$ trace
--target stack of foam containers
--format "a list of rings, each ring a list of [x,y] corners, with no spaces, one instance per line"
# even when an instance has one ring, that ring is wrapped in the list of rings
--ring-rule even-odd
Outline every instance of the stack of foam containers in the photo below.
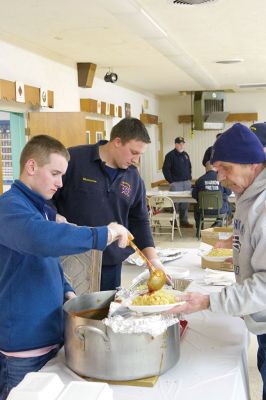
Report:
[[[111,389],[108,384],[103,383],[76,381],[71,382],[64,386],[64,384],[57,374],[53,373],[37,372],[33,372],[27,374],[20,384],[11,390],[7,400],[72,400],[76,398],[80,400],[113,400],[113,394]]]

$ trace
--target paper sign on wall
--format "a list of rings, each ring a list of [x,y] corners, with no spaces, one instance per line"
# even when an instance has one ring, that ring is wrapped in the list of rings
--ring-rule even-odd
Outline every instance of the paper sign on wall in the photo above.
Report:
[[[25,103],[25,98],[24,83],[19,81],[16,81],[16,101],[19,102]]]

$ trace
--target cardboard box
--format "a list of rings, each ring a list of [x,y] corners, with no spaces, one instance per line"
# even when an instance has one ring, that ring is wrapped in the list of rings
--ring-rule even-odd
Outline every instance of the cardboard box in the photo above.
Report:
[[[207,260],[202,257],[201,260],[201,265],[203,269],[207,268],[217,270],[225,271],[230,272],[234,272],[234,269],[233,264],[231,264],[223,262],[211,261]]]
[[[201,230],[201,241],[208,244],[213,246],[217,241],[227,239],[232,235],[233,229],[232,227],[215,227],[213,228],[212,228]]]

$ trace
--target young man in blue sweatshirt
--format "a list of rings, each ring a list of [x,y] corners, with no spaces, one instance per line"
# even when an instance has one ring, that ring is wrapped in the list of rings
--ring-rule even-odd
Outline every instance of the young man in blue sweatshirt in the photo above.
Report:
[[[75,296],[72,288],[65,279],[59,261],[58,256],[80,253],[93,249],[104,250],[106,246],[116,240],[120,246],[126,247],[128,231],[122,226],[115,223],[105,226],[92,228],[64,223],[59,224],[55,220],[55,214],[46,203],[62,185],[62,177],[67,169],[70,154],[58,140],[45,135],[41,135],[33,138],[27,143],[22,152],[20,162],[21,172],[20,179],[15,181],[10,190],[0,196],[0,338],[0,400],[6,399],[10,390],[22,380],[26,373],[39,370],[50,359],[55,356],[63,341],[64,328],[62,307],[65,300]]]
[[[112,221],[116,221],[127,227],[134,236],[136,245],[140,248],[155,267],[163,269],[155,249],[151,232],[146,201],[146,192],[144,184],[136,167],[150,140],[147,130],[140,120],[133,118],[124,118],[112,128],[109,141],[101,141],[93,145],[85,145],[69,148],[71,158],[68,169],[64,179],[64,186],[58,192],[54,198],[54,202],[59,213],[65,217],[70,222],[80,225],[92,226],[106,224]],[[101,290],[110,290],[120,286],[122,262],[132,253],[132,249],[118,249],[116,242],[104,250],[101,280]]]

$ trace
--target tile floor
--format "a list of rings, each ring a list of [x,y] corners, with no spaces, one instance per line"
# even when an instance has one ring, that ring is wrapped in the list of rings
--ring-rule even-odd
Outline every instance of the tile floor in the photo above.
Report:
[[[195,236],[195,229],[187,228],[182,228],[182,233],[183,237],[181,239],[176,231],[174,241],[171,241],[171,237],[169,233],[169,235],[155,235],[155,242],[156,246],[163,248],[199,248],[200,242]],[[250,334],[250,344],[248,354],[249,377],[251,400],[261,400],[262,396],[262,384],[261,380],[260,375],[257,369],[256,363],[257,343],[256,336]],[[122,271],[122,287],[128,287],[133,278],[143,271],[143,268],[135,265],[124,264]],[[190,222],[193,222],[193,218],[190,218]]]

